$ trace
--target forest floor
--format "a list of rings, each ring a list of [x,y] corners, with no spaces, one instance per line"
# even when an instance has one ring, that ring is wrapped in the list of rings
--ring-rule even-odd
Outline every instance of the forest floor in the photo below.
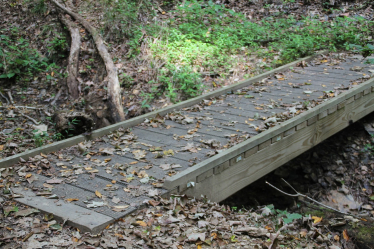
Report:
[[[0,216],[0,248],[258,248],[359,248],[366,235],[374,232],[361,224],[373,217],[374,162],[372,157],[374,142],[360,124],[355,124],[319,145],[229,198],[221,204],[181,197],[168,200],[161,199],[110,226],[99,235],[81,234],[78,230],[55,221],[52,217],[40,214],[35,210],[24,206],[5,196],[0,198],[2,212]],[[0,109],[0,159],[5,157],[70,136],[55,130],[53,116],[57,111],[68,110],[84,113],[89,106],[87,97],[90,93],[105,101],[105,86],[97,83],[103,81],[105,72],[103,64],[99,59],[91,38],[84,29],[80,30],[83,39],[79,69],[80,95],[79,100],[71,101],[66,93],[60,90],[64,80],[64,70],[67,60],[69,38],[60,22],[55,7],[44,1],[1,1],[0,45],[13,42],[19,48],[11,50],[28,60],[24,65],[18,65],[20,78],[0,79],[1,104]],[[198,67],[198,62],[207,58],[193,58],[193,68],[185,69],[184,73],[190,75],[197,72],[202,79],[203,89],[191,87],[189,93],[170,89],[159,82],[148,84],[162,77],[171,79],[169,75],[158,70],[166,66],[169,73],[173,69],[159,52],[159,59],[152,56],[155,52],[166,50],[163,43],[158,44],[158,50],[152,50],[151,44],[162,39],[161,35],[152,37],[142,29],[135,45],[124,42],[104,23],[103,5],[86,1],[66,1],[76,6],[78,12],[98,28],[103,27],[104,37],[108,43],[122,82],[123,100],[129,118],[169,105],[181,100],[228,85],[268,70],[286,62],[281,53],[263,45],[259,55],[244,49],[242,54],[231,54],[221,60],[236,60],[229,68],[217,60],[219,67],[213,68],[213,64]],[[307,5],[288,2],[281,4],[251,4],[248,0],[225,2],[226,8],[242,13],[250,20],[259,20],[269,17],[276,19],[285,16],[318,16],[322,22],[329,22],[336,17],[359,16],[372,20],[373,11],[368,3],[350,3],[326,7],[320,3]],[[267,181],[278,187],[286,187],[282,177],[296,189],[319,201],[345,212],[351,212],[354,216],[343,215],[315,206],[307,205],[305,201],[285,196],[263,182]],[[157,5],[155,18],[162,20],[175,17],[178,22],[178,13],[172,12],[173,2],[164,2]],[[14,168],[0,170],[0,186],[4,192],[8,183],[12,184],[12,175],[18,170]],[[147,23],[147,11],[138,17]],[[45,57],[49,58],[44,67],[40,67]],[[174,61],[180,68],[183,62]],[[191,78],[191,82],[196,83],[196,78]],[[159,90],[163,95],[155,95]],[[28,71],[31,66],[35,71]],[[105,107],[96,106],[97,110]]]

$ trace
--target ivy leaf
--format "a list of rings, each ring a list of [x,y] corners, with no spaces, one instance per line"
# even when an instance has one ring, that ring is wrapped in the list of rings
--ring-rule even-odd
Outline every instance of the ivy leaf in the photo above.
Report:
[[[287,217],[285,218],[283,218],[284,223],[288,224],[292,222],[294,222],[292,221],[298,219],[302,218],[302,215],[295,213],[291,213],[293,214],[287,214]]]

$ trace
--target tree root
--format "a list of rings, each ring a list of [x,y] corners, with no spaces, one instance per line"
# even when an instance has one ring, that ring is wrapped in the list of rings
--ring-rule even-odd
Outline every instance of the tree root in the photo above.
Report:
[[[95,42],[97,48],[100,55],[103,60],[106,67],[108,84],[107,86],[108,92],[108,106],[111,114],[108,118],[114,123],[119,122],[125,120],[125,115],[121,104],[120,87],[116,68],[105,45],[103,40],[100,36],[97,30],[82,17],[61,5],[57,0],[52,0],[53,3],[60,9],[71,16],[76,20],[79,21],[92,36]]]
[[[71,21],[65,16],[61,14],[59,17],[62,22],[68,29],[70,33],[71,37],[71,45],[70,52],[67,69],[68,74],[67,81],[67,87],[70,95],[73,99],[77,99],[79,97],[78,80],[77,81],[78,73],[78,67],[79,55],[81,44],[81,37],[79,33],[79,29],[76,24]]]

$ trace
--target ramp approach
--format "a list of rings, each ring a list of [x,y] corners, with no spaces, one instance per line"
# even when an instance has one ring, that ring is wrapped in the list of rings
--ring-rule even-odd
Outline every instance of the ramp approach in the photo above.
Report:
[[[366,115],[374,111],[374,94],[373,65],[364,64],[362,56],[352,55],[340,60],[327,58],[321,55],[297,61],[267,73],[194,99],[114,125],[93,132],[90,137],[79,136],[1,160],[0,167],[9,167],[16,163],[21,166],[19,186],[12,189],[13,193],[23,195],[18,201],[51,213],[84,231],[97,233],[114,221],[132,212],[156,196],[175,194],[186,194],[198,197],[204,195],[214,201],[220,201],[297,156]],[[80,141],[80,152],[77,145]]]

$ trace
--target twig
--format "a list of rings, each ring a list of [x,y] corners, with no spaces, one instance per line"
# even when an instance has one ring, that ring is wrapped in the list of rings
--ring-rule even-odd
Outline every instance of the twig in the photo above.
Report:
[[[13,97],[12,99],[11,91],[7,91],[9,98],[11,103],[14,104]]]
[[[27,241],[34,233],[32,230],[30,233],[26,235],[26,237],[21,241],[23,242]]]
[[[274,236],[275,237],[271,238],[272,242],[268,247],[269,249],[273,249],[273,247],[276,248],[273,246],[277,246],[274,243],[279,235],[281,231],[282,231],[289,227],[290,225],[291,224],[286,224],[282,226],[277,232]]]
[[[5,99],[6,99],[8,106],[10,104],[9,99],[1,93],[1,92],[0,90],[0,95]]]
[[[24,109],[30,109],[39,110],[43,110],[44,108],[33,107],[25,106],[11,106],[11,108]],[[9,108],[9,105],[8,107],[2,106],[0,106],[0,108],[6,109],[4,108]]]
[[[52,106],[54,106],[56,102],[60,97],[62,93],[63,89],[64,88],[60,88],[54,99],[51,103]]]
[[[21,112],[19,113],[24,117],[28,118],[30,120],[35,124],[37,125],[41,122],[38,122],[34,119],[29,116],[24,114]]]
[[[278,191],[286,195],[293,197],[303,197],[324,207],[332,210],[341,214],[354,216],[355,217],[360,219],[362,218],[353,214],[348,213],[340,211],[334,208],[317,201],[313,199],[306,195],[300,193],[293,188],[287,181],[282,178],[282,180],[296,192],[296,194],[290,194],[285,192],[274,186],[273,185],[266,181],[266,183]]]

